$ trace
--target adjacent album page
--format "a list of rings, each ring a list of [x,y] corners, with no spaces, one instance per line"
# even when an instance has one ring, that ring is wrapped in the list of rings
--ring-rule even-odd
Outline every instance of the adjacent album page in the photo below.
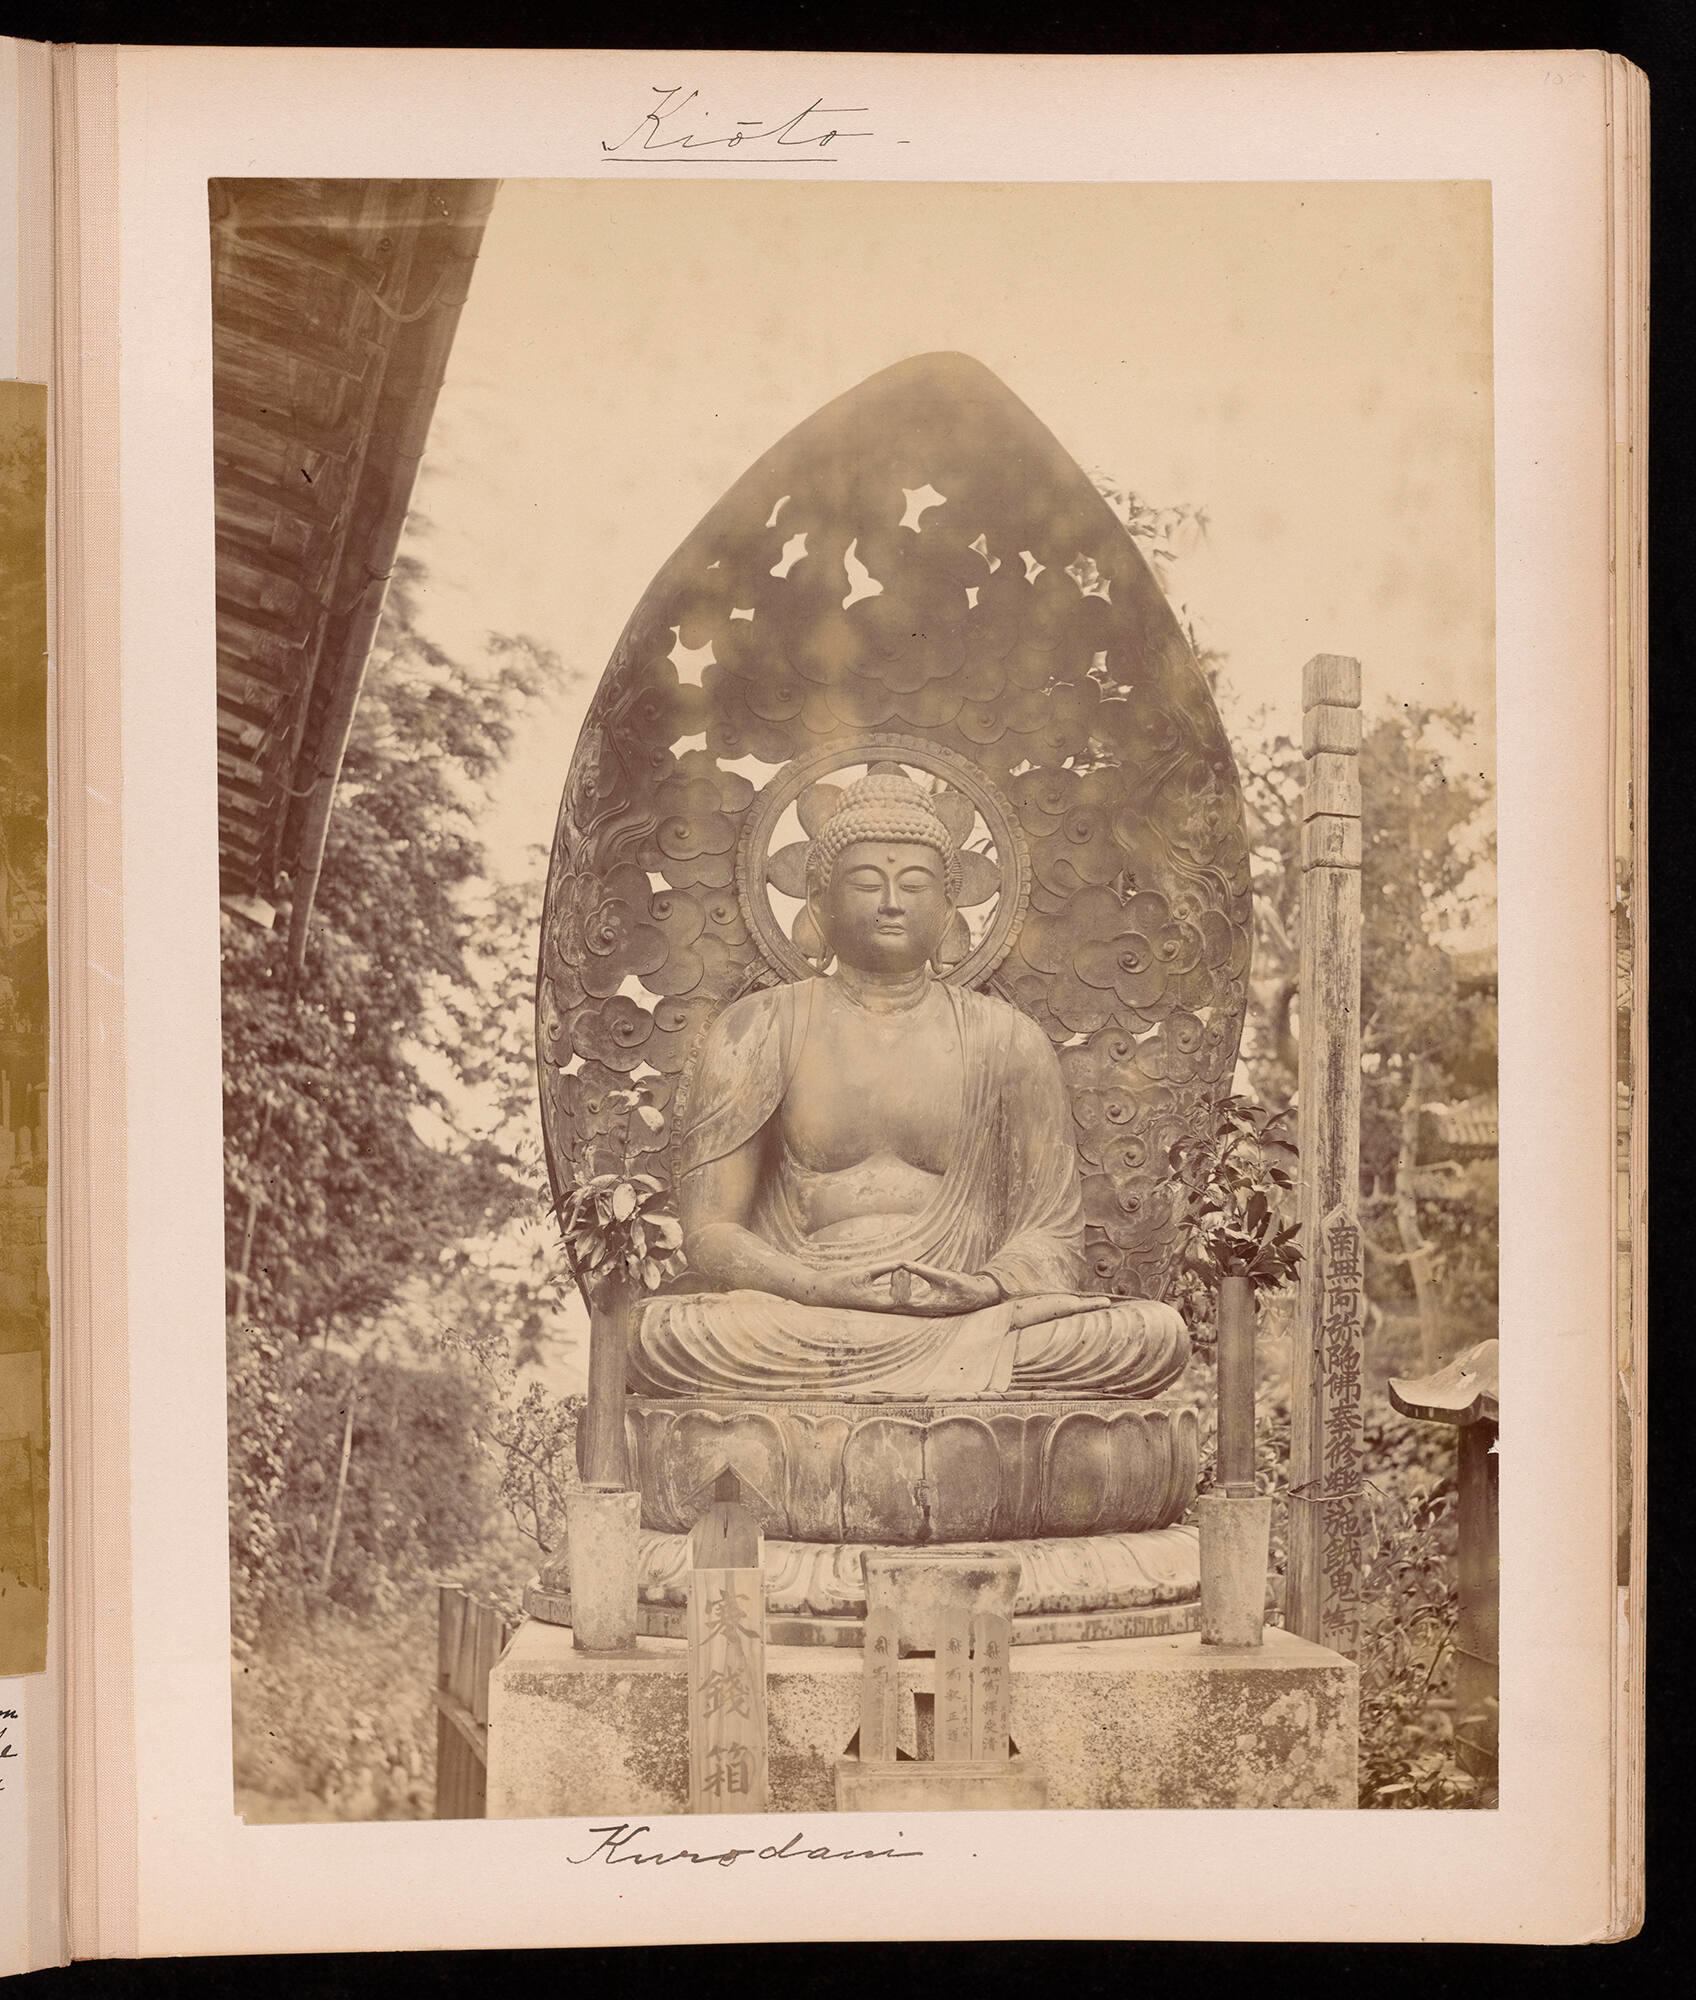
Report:
[[[0,42],[0,1855],[0,1972],[58,1963],[63,1955],[61,1750],[63,1677],[61,1328],[49,1326],[58,1281],[51,1264],[60,1250],[53,1126],[64,1078],[61,997],[49,972],[60,907],[50,867],[58,802],[49,775],[57,722],[49,648],[51,272],[51,113],[49,52],[39,44]]]
[[[89,786],[122,802],[121,851],[88,853],[121,939],[122,1154],[91,1265],[127,1324],[102,1320],[90,1532],[115,1578],[90,1724],[98,1812],[74,1829],[86,1950],[197,1953],[843,1938],[1598,1939],[1612,1929],[1615,1548],[1608,57],[1548,54],[1125,59],[128,49],[80,56],[85,169],[112,190],[113,295],[88,298],[84,422],[115,406],[116,485],[89,487],[88,672],[120,699],[121,744],[90,737]],[[1266,1643],[1206,1651],[1196,1575],[1196,1483],[1217,1506],[1268,1503]],[[871,1557],[931,1543],[1022,1550],[1004,1603],[879,1626]],[[1253,1156],[1259,1322],[1248,1376],[1190,1224]],[[1357,1130],[1311,1271],[1275,1255],[1296,1128],[1314,1157]],[[636,1291],[606,1402],[607,1295],[562,1265],[549,1175],[589,1278],[616,1239]],[[639,1535],[640,1636],[584,1651],[622,1535]],[[1301,896],[1335,898],[1337,940],[1304,962]],[[1321,1085],[1298,1060],[1308,1042],[1360,1053]],[[1359,1019],[1323,999],[1356,952]],[[765,1621],[740,1596],[765,1537]]]

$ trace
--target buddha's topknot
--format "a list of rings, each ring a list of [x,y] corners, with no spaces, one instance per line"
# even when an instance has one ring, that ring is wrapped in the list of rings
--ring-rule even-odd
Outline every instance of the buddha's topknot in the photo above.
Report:
[[[960,863],[954,839],[930,802],[929,795],[903,774],[872,772],[848,787],[839,805],[810,843],[807,862],[808,893],[812,897],[822,896],[828,888],[835,862],[850,845],[864,841],[913,843],[927,845],[942,855],[946,888],[952,902],[960,888]]]

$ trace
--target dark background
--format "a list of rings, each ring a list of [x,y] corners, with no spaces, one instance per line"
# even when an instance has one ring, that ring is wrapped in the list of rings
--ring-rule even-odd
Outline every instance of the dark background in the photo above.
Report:
[[[1690,463],[1693,284],[1696,249],[1690,131],[1696,107],[1696,0],[1624,0],[1623,4],[1239,5],[982,5],[954,10],[825,6],[814,0],[585,11],[487,0],[473,9],[319,0],[149,7],[104,0],[12,0],[0,28],[33,39],[257,45],[863,49],[1005,53],[1224,53],[1386,49],[1603,48],[1629,56],[1650,76],[1653,160],[1650,538],[1652,937],[1652,1243],[1676,1245],[1688,1227],[1693,1147],[1681,1127],[1696,1084],[1696,996],[1689,882],[1696,820],[1696,675],[1689,667],[1696,628],[1695,496]],[[1686,1465],[1693,1383],[1677,1249],[1652,1260],[1651,1550],[1648,1924],[1639,1939],[1607,1949],[1102,1945],[858,1946],[602,1950],[579,1953],[398,1954],[113,1963],[31,1975],[14,1989],[20,2000],[280,1992],[337,2000],[393,1993],[417,1999],[569,1989],[608,2000],[648,1988],[703,1997],[753,1985],[776,2000],[905,1992],[1020,1991],[1035,2000],[1113,2000],[1265,1988],[1439,1997],[1523,1982],[1548,1992],[1633,1993],[1688,1980],[1692,1934],[1687,1837],[1693,1735],[1687,1671],[1694,1587]],[[1125,1882],[1126,1929],[1140,1921],[1135,1881]],[[1559,978],[1561,940],[1549,939],[1548,976]]]

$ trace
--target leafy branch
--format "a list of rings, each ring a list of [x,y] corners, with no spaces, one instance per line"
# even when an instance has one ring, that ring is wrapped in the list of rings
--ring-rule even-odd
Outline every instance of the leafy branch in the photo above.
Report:
[[[626,1138],[622,1170],[577,1178],[565,1189],[558,1208],[567,1261],[587,1305],[602,1296],[608,1286],[622,1280],[649,1292],[684,1269],[681,1224],[665,1208],[668,1190],[655,1176],[633,1170],[633,1125],[637,1120],[650,1131],[658,1130],[662,1115],[634,1089],[611,1094],[614,1102],[627,1102]]]
[[[1179,1190],[1181,1259],[1178,1302],[1192,1328],[1210,1321],[1218,1284],[1227,1275],[1245,1276],[1256,1293],[1280,1290],[1295,1281],[1302,1254],[1295,1242],[1298,1226],[1293,1214],[1297,1149],[1288,1132],[1288,1113],[1270,1111],[1241,1096],[1231,1096],[1217,1106],[1212,1133],[1205,1138],[1184,1137],[1171,1147],[1167,1158]]]

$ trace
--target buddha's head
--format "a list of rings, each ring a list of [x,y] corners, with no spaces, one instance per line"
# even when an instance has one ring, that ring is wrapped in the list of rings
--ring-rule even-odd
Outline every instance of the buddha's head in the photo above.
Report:
[[[901,773],[872,773],[851,785],[812,841],[807,864],[808,909],[825,950],[825,964],[832,955],[845,965],[867,972],[909,973],[935,962],[954,918],[961,868],[954,840],[924,791]]]

